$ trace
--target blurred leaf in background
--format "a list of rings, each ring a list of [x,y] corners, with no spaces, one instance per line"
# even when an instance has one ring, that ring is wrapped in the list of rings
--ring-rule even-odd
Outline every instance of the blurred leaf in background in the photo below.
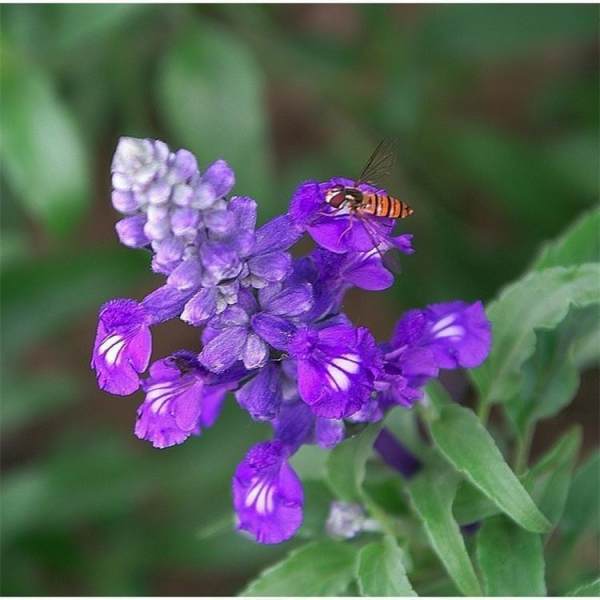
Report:
[[[157,452],[131,436],[137,399],[113,399],[97,391],[88,366],[97,310],[110,297],[140,297],[153,287],[147,253],[118,250],[109,192],[111,156],[119,136],[157,137],[197,153],[201,166],[223,156],[239,175],[234,193],[256,196],[262,220],[284,211],[295,186],[304,179],[357,174],[377,141],[388,135],[399,135],[403,145],[392,191],[417,209],[401,229],[415,233],[416,254],[403,261],[404,272],[394,290],[365,299],[359,292],[348,297],[347,312],[384,337],[402,309],[455,297],[487,300],[526,270],[542,240],[551,239],[598,201],[598,74],[597,8],[583,5],[438,6],[312,5],[285,6],[211,5],[5,5],[0,8],[0,176],[2,217],[0,221],[2,440],[2,593],[17,595],[232,594],[300,542],[260,548],[229,530],[230,476],[249,445],[267,435],[261,427],[246,420],[231,399],[216,427],[180,448]],[[566,592],[593,581],[594,552],[588,548],[594,518],[596,454],[575,471],[563,518],[568,559],[547,568],[548,590]],[[573,327],[597,319],[591,307],[570,311],[554,337],[536,333],[537,350],[524,364],[524,387],[528,372],[553,363],[565,344],[577,369],[596,364],[595,337],[581,338]],[[576,418],[584,424],[582,442],[585,457],[597,445],[596,402],[583,374]],[[156,328],[156,355],[199,344],[193,332],[174,326],[168,333]],[[348,586],[353,555],[342,553],[340,576],[319,591],[359,592]],[[427,590],[457,593],[426,575],[439,572],[439,560],[433,554],[421,563]],[[581,221],[590,241],[571,248],[574,265],[593,255],[594,223]],[[516,426],[530,419],[550,419],[550,406],[511,410]],[[551,264],[565,247],[553,246],[537,259],[539,267],[570,268],[570,264]],[[554,408],[571,401],[579,383],[571,376],[553,403]],[[319,481],[311,481],[306,494],[326,502],[331,494]],[[460,486],[452,509],[459,524],[459,499],[467,516],[471,507]],[[319,531],[320,505],[307,515],[306,532]],[[265,575],[257,584],[261,590],[281,589],[279,579]],[[534,485],[522,484],[538,503],[547,472]],[[571,477],[572,464],[566,460],[556,467],[562,479]],[[312,470],[317,459],[325,470],[324,456],[307,456],[303,469]],[[484,540],[513,535],[500,529],[485,532]],[[541,590],[539,568],[526,585]],[[496,574],[489,572],[485,586],[494,590]],[[551,445],[542,432],[537,440],[545,450]],[[371,552],[397,553],[397,548],[372,548]],[[464,401],[466,382],[455,383]],[[373,583],[366,575],[360,584],[368,590]],[[396,589],[408,590],[403,578]]]

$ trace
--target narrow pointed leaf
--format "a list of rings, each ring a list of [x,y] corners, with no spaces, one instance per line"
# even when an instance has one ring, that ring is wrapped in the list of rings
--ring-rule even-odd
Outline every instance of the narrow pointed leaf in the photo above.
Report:
[[[415,592],[407,577],[403,562],[403,555],[394,538],[388,535],[384,537],[382,541],[370,543],[363,547],[358,554],[357,561],[356,575],[359,589],[361,596],[416,596]]]
[[[531,266],[530,270],[541,270],[552,267],[560,266],[565,267],[578,265],[590,262],[600,262],[600,237],[598,233],[600,229],[600,208],[595,208],[580,218],[557,239],[545,245]]]
[[[536,341],[535,330],[555,328],[565,317],[571,306],[582,308],[597,303],[600,292],[600,265],[588,263],[580,266],[555,267],[533,272],[505,289],[498,299],[487,308],[487,313],[492,323],[494,340],[491,353],[483,366],[470,373],[480,393],[481,401],[489,404],[504,402],[518,393],[521,383],[523,363],[534,353]]]
[[[456,469],[465,474],[469,481],[494,502],[505,513],[527,530],[540,533],[545,532],[550,528],[549,522],[539,510],[517,477],[507,464],[491,436],[471,410],[456,405],[448,404],[442,408],[438,418],[430,422],[431,434],[438,448],[443,455]]]
[[[568,596],[591,597],[600,597],[600,577],[589,583],[580,586],[575,589],[567,594]]]
[[[481,589],[463,540],[460,530],[452,514],[452,504],[456,490],[457,478],[455,474],[447,471],[435,473],[426,472],[416,477],[408,487],[412,503],[423,524],[431,545],[459,590],[466,596],[481,596]]]
[[[344,441],[331,451],[326,466],[328,484],[332,490],[340,499],[348,501],[362,501],[362,484],[365,478],[366,462],[372,451],[373,444],[380,430],[380,426],[373,424],[354,437]]]
[[[547,452],[523,478],[523,483],[542,511],[548,518],[552,524],[556,524],[561,517],[567,500],[573,470],[581,443],[581,429],[577,427],[572,429],[562,437],[551,450]]]
[[[90,180],[85,147],[81,133],[68,108],[63,104],[46,72],[39,71],[7,51],[3,55],[0,84],[2,88],[0,104],[0,155],[8,182],[29,213],[55,235],[67,234],[82,216],[90,201]]]
[[[241,595],[246,596],[335,596],[341,594],[347,587],[354,577],[354,568],[356,557],[356,549],[350,545],[331,541],[324,541],[311,543],[293,551],[282,561],[267,569],[245,588]]]
[[[545,568],[541,535],[526,531],[502,515],[486,519],[477,536],[477,553],[484,584],[485,594],[489,596],[546,596],[545,575]]]
[[[560,527],[570,541],[575,542],[579,537],[596,533],[600,530],[600,472],[600,452],[596,451],[583,463],[576,472],[569,493],[563,516],[560,523]]]

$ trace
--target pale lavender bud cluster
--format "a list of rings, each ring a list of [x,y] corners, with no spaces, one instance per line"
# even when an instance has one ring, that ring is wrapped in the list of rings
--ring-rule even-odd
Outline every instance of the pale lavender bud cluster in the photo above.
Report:
[[[120,241],[130,247],[151,246],[154,252],[153,269],[169,276],[183,261],[198,257],[199,247],[206,238],[205,228],[213,227],[227,206],[223,199],[231,190],[235,181],[234,172],[224,160],[217,160],[201,174],[194,156],[189,151],[182,149],[172,153],[166,144],[158,140],[139,139],[124,137],[119,141],[112,164],[112,202],[115,209],[127,216],[116,224],[116,228]],[[188,266],[185,271],[196,270]]]

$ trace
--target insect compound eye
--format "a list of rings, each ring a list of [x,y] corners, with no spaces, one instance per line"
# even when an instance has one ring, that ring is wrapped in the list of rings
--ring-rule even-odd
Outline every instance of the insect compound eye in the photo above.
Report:
[[[331,194],[328,193],[327,198],[328,203],[335,208],[339,208],[343,204],[345,200],[345,195],[342,191],[338,191]]]

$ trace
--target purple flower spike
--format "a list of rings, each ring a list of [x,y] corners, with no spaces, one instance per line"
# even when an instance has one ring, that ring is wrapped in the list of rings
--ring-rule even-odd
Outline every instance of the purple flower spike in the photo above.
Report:
[[[128,395],[136,391],[140,385],[138,374],[146,370],[151,355],[151,336],[149,328],[149,315],[143,306],[131,299],[114,299],[103,305],[100,312],[91,365],[96,372],[99,387],[107,392],[118,395]]]
[[[152,269],[167,280],[140,302],[119,298],[102,306],[91,360],[101,388],[118,395],[133,393],[142,385],[146,396],[137,413],[135,435],[160,449],[179,444],[214,424],[229,390],[253,420],[271,423],[273,439],[253,446],[236,470],[232,483],[238,527],[260,543],[275,544],[293,537],[303,521],[303,489],[288,459],[306,443],[332,449],[360,424],[381,421],[387,410],[399,404],[408,408],[423,395],[423,385],[443,368],[476,367],[487,357],[492,333],[481,303],[450,302],[407,312],[397,324],[390,342],[378,345],[367,328],[355,327],[341,310],[346,292],[354,286],[368,291],[386,290],[393,282],[389,252],[413,253],[411,234],[393,235],[395,220],[353,210],[337,196],[326,192],[343,185],[379,195],[386,191],[345,178],[305,182],[296,189],[287,212],[257,228],[257,201],[243,195],[230,197],[236,174],[224,160],[217,160],[202,171],[194,155],[185,149],[173,151],[162,140],[120,138],[112,163],[112,205],[122,216],[115,227],[120,241],[128,247],[152,250]],[[197,328],[201,345],[155,362],[143,383],[138,375],[148,368],[151,350],[150,327],[176,317]],[[375,530],[358,507],[335,503],[327,526],[336,537],[350,538],[360,531]],[[385,429],[374,444],[386,462],[409,476],[419,465]],[[317,244],[311,253],[294,259],[291,249],[307,233]]]
[[[249,532],[256,541],[266,544],[275,544],[286,540],[294,535],[302,523],[303,493],[302,486],[296,474],[287,462],[287,450],[279,440],[264,442],[254,445],[237,468],[232,482],[234,505],[238,520],[238,529]]]
[[[303,327],[298,330],[289,346],[289,354],[297,359],[298,387],[301,398],[310,406],[315,414],[324,417],[338,419],[348,417],[359,410],[367,403],[373,390],[374,375],[379,371],[381,359],[380,353],[372,336],[366,328],[357,328],[347,325],[333,325],[319,330],[314,328]]]
[[[184,442],[191,435],[199,435],[202,429],[213,425],[219,414],[224,397],[228,391],[235,388],[241,375],[240,371],[233,371],[218,378],[200,367],[195,356],[189,352],[181,351],[168,358],[159,360],[151,366],[149,379],[144,383],[145,400],[138,410],[138,418],[135,428],[135,433],[138,438],[148,440],[157,448],[164,448]]]

